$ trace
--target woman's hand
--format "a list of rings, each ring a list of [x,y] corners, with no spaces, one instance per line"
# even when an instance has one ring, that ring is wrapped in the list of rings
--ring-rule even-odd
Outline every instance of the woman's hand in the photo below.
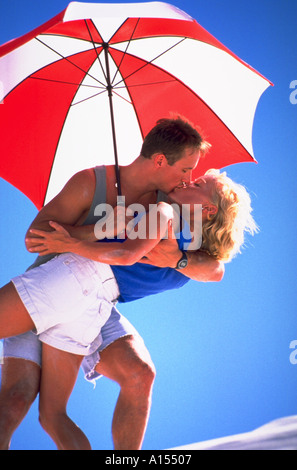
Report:
[[[28,251],[42,255],[58,253],[62,253],[70,251],[72,247],[76,240],[70,236],[66,229],[56,222],[50,221],[49,224],[55,231],[49,232],[45,231],[36,229],[32,229],[29,231],[30,235],[35,235],[38,237],[30,237],[26,242],[30,241],[30,245],[31,245],[28,249]]]

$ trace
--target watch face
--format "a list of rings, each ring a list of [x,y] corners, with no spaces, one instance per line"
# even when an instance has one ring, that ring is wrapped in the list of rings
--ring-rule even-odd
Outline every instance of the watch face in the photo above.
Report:
[[[181,258],[178,262],[176,267],[177,269],[181,269],[185,268],[188,264],[188,260],[187,255],[185,252],[181,252],[183,253]]]
[[[186,267],[188,263],[187,260],[183,259],[185,260],[181,260],[178,264],[178,268],[184,268]]]

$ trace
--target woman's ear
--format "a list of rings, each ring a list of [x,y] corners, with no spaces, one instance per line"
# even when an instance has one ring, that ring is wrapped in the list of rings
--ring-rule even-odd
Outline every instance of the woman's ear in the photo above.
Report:
[[[210,203],[208,204],[203,206],[203,211],[205,211],[207,215],[207,218],[210,219],[218,212],[218,209],[216,205]]]

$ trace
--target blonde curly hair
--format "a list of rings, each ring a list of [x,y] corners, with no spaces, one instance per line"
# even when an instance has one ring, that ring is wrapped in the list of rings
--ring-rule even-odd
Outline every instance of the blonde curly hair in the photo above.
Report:
[[[202,244],[200,249],[207,252],[215,258],[225,262],[230,262],[236,254],[240,253],[245,240],[245,231],[253,235],[258,231],[258,227],[252,215],[251,200],[247,190],[241,185],[234,182],[227,176],[225,172],[222,173],[218,170],[211,169],[204,174],[214,176],[214,183],[215,189],[212,202],[218,209],[217,213],[203,223],[202,230]]]

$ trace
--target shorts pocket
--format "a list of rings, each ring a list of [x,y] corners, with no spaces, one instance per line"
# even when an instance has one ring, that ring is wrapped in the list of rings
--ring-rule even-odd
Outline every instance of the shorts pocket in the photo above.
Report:
[[[92,295],[96,285],[94,274],[88,265],[85,267],[82,263],[78,262],[72,257],[58,257],[42,266],[44,272],[40,279],[43,291],[46,296],[47,304],[59,314],[59,322],[66,322],[80,316],[84,310],[92,300]]]
[[[63,259],[63,264],[70,270],[72,274],[75,278],[80,286],[81,292],[84,296],[88,296],[94,289],[96,285],[95,276],[96,278],[96,272],[92,265],[92,262],[86,259],[81,259],[75,257],[71,255],[64,260]]]

